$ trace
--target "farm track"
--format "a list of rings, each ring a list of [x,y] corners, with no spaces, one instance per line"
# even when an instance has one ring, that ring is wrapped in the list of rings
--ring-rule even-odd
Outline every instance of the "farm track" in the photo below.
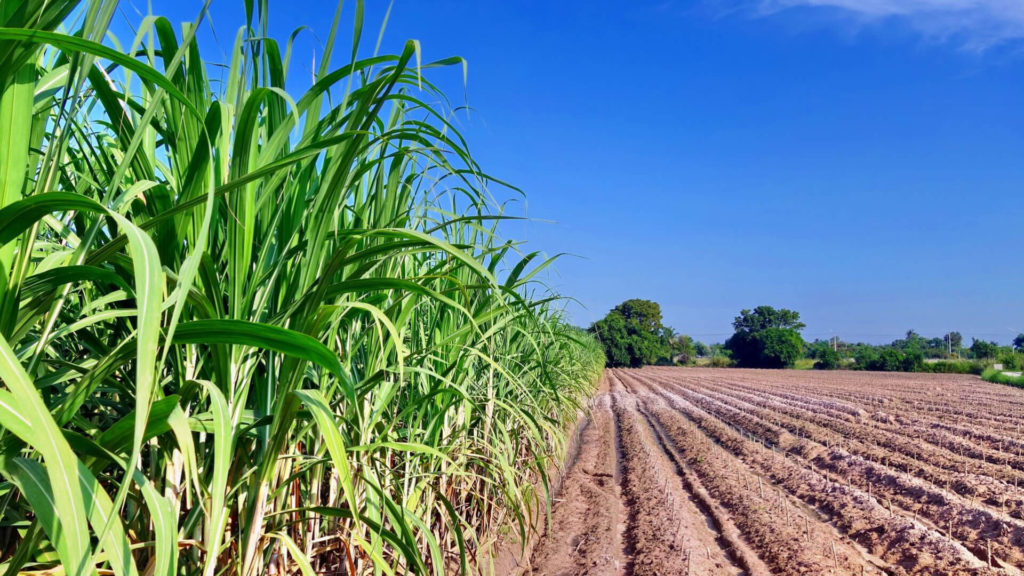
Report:
[[[963,376],[696,369],[647,368],[640,370],[609,370],[591,409],[577,459],[570,465],[548,529],[537,545],[525,573],[541,575],[628,574],[770,575],[824,574],[957,575],[1020,574],[1024,563],[1024,439],[1015,420],[1024,415],[1024,393]]]

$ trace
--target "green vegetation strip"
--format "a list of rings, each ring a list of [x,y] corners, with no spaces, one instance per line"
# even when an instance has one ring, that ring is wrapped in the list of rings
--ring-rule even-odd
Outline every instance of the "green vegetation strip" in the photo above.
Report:
[[[983,380],[990,382],[1020,387],[1024,387],[1024,375],[1020,375],[1020,372],[1009,372],[992,368],[984,371],[981,376]]]

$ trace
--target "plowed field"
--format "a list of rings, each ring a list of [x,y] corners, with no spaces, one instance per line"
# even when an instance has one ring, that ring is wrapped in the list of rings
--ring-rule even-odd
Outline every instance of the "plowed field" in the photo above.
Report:
[[[647,368],[639,370],[608,370],[582,431],[579,454],[568,468],[547,529],[533,551],[525,573],[541,575],[769,575],[949,575],[1020,574],[1024,563],[1024,442],[1020,426],[1024,409],[1024,391],[984,382],[972,376],[677,368]]]

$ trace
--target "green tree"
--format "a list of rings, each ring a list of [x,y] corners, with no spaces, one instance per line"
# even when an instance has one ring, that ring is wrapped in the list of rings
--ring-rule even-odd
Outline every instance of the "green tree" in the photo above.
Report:
[[[756,333],[771,328],[779,328],[792,329],[798,331],[802,330],[807,326],[800,319],[799,312],[787,309],[776,309],[770,306],[759,306],[752,310],[742,309],[740,315],[734,318],[733,326],[736,332]]]
[[[804,352],[806,357],[812,359],[819,359],[829,351],[833,350],[831,341],[817,339],[812,342],[805,344]]]
[[[889,345],[893,348],[900,350],[920,350],[926,342],[916,331],[911,329],[906,332],[905,338],[895,340]]]
[[[992,358],[996,356],[999,350],[998,343],[986,341],[980,339],[972,338],[972,343],[969,349],[972,357],[976,359],[983,359]]]
[[[591,326],[590,332],[594,333],[604,348],[607,365],[613,367],[628,366],[632,364],[632,358],[630,336],[626,326],[626,319],[620,314],[613,311],[604,318]]]
[[[806,326],[801,320],[798,312],[786,309],[776,309],[770,306],[759,306],[752,310],[743,309],[734,320],[733,325],[736,333],[724,344],[740,366],[753,367],[780,368],[791,366],[800,355],[804,343],[799,333]]]
[[[1013,341],[1013,348],[1018,351],[1024,351],[1024,332],[1016,336]]]
[[[840,356],[838,352],[829,347],[827,347],[818,351],[817,360],[814,364],[814,369],[829,370],[834,370],[840,367]]]
[[[887,371],[902,371],[905,364],[905,355],[899,350],[895,348],[891,348],[887,347],[882,350],[877,364],[868,369]]]
[[[773,327],[760,331],[755,337],[760,349],[759,366],[767,368],[784,368],[791,367],[800,356],[802,352],[803,344],[802,338],[796,330],[789,328],[777,328]]]
[[[874,346],[866,345],[858,345],[854,354],[854,358],[857,369],[866,370],[874,370],[879,357],[879,352]]]
[[[660,305],[653,301],[641,299],[632,299],[624,301],[612,310],[619,313],[628,321],[635,325],[638,329],[660,335],[664,330]]]
[[[903,356],[902,371],[911,372],[921,371],[924,364],[924,353],[920,348],[912,347],[904,352]]]
[[[711,348],[706,344],[700,341],[696,341],[694,344],[695,353],[697,357],[708,357],[711,353]]]
[[[611,310],[603,319],[596,322],[591,326],[590,331],[595,334],[604,347],[608,366],[615,367],[627,366],[636,367],[655,363],[659,360],[668,358],[671,353],[671,329],[663,326],[660,305],[649,300],[631,299],[620,304]]]
[[[687,335],[675,335],[671,341],[671,353],[673,362],[683,364],[689,364],[693,362],[697,356],[696,346],[692,338]]]

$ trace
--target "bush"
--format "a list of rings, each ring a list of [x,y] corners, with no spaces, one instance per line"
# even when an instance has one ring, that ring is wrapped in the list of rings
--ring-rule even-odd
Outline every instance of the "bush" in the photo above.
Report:
[[[826,348],[824,349],[819,349],[816,353],[818,359],[814,364],[814,369],[825,370],[834,370],[839,368],[840,362],[840,357],[839,353],[831,348]]]
[[[862,347],[856,351],[854,358],[855,362],[855,368],[861,370],[873,370],[872,366],[876,364],[878,360],[878,353],[874,348],[866,347]]]
[[[924,355],[922,351],[918,349],[912,349],[905,352],[904,353],[902,361],[902,371],[911,372],[918,372],[923,370],[924,362]]]
[[[963,361],[945,361],[923,364],[920,371],[930,373],[965,374],[970,374],[981,375],[985,368],[984,362],[961,360]]]
[[[902,371],[905,363],[905,355],[899,350],[892,348],[887,348],[882,350],[874,362],[866,368],[869,370],[882,371]]]
[[[734,361],[730,357],[723,355],[717,355],[710,358],[709,367],[724,368],[731,367],[734,365]]]
[[[886,347],[880,350],[865,348],[858,351],[855,357],[858,369],[874,371],[910,372],[928,371],[924,361],[923,353],[919,350],[913,349],[905,351],[890,347]]]
[[[981,376],[983,380],[990,382],[1009,385],[1017,387],[1024,387],[1024,376],[1012,376],[1005,374],[1001,371],[993,369],[986,369]]]
[[[1002,355],[998,358],[998,362],[1002,364],[1005,370],[1021,370],[1024,365],[1021,355],[1012,353]]]

